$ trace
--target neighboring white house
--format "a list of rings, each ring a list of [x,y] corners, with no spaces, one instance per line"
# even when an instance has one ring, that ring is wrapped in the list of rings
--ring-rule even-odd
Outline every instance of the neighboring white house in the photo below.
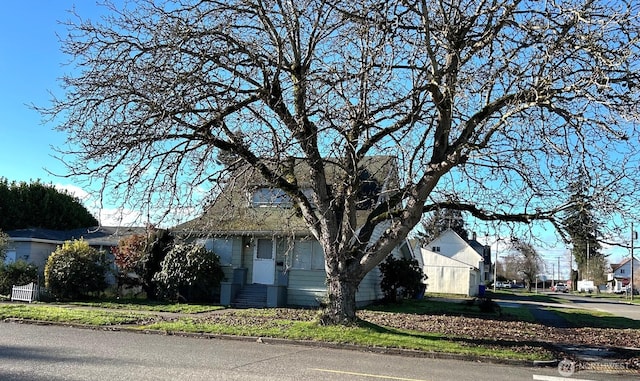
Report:
[[[448,229],[435,239],[423,247],[419,251],[421,255],[417,256],[424,272],[428,276],[427,283],[427,292],[434,293],[447,293],[474,296],[479,293],[480,286],[491,280],[490,248],[479,243],[474,238],[468,241],[459,236],[455,231]]]
[[[631,259],[627,258],[622,262],[618,264],[611,264],[611,270],[607,275],[607,288],[608,292],[621,293],[630,285],[631,279]],[[640,261],[635,257],[633,261],[634,265],[634,282],[637,289],[640,282]]]

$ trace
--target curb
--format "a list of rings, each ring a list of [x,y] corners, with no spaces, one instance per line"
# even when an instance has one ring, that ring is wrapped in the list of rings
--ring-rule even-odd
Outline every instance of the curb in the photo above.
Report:
[[[184,332],[178,331],[169,331],[142,329],[126,326],[98,326],[76,323],[21,319],[17,318],[6,318],[1,321],[6,323],[27,324],[46,326],[57,326],[82,329],[133,333],[142,334],[150,334],[168,336],[175,336],[201,339],[236,340],[234,341],[252,342],[263,345],[276,344],[347,350],[380,354],[431,359],[447,359],[464,361],[527,367],[556,367],[560,360],[550,360],[546,361],[532,360],[501,359],[489,357],[437,352],[430,352],[399,348],[373,347],[350,344],[343,344],[315,341],[249,336],[240,336],[220,334]]]

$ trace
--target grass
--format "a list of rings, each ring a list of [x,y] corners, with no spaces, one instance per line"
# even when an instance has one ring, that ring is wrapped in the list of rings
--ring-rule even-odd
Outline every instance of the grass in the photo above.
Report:
[[[211,305],[199,304],[170,303],[151,301],[144,299],[113,299],[115,300],[93,302],[93,301],[65,303],[71,305],[110,309],[122,309],[136,311],[163,312],[194,314],[224,309],[224,307]]]
[[[630,295],[620,294],[604,293],[596,294],[592,294],[578,293],[579,296],[588,297],[596,299],[606,299],[610,300],[612,299],[627,303],[640,304],[640,295],[634,295],[634,299],[631,301]]]
[[[375,305],[366,308],[370,310],[397,313],[423,314],[426,315],[461,315],[486,319],[496,319],[500,318],[528,322],[535,322],[535,319],[529,309],[523,308],[500,307],[500,312],[482,312],[476,302],[472,304],[473,299],[459,297],[455,299],[447,301],[441,300],[431,300],[431,295],[425,299],[421,300],[407,300],[400,304],[392,305]]]
[[[0,319],[14,318],[19,319],[52,322],[60,322],[71,323],[95,326],[105,326],[127,324],[137,324],[145,319],[148,315],[119,311],[91,310],[48,305],[3,304],[0,308]]]

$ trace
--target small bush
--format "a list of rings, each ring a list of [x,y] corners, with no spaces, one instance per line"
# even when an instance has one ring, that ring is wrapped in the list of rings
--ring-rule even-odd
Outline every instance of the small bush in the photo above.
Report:
[[[107,286],[105,276],[108,269],[103,253],[89,246],[85,240],[76,240],[66,242],[50,255],[45,266],[45,285],[55,298],[62,299],[75,299],[105,290]]]
[[[382,275],[381,287],[385,297],[385,301],[390,302],[394,302],[401,298],[405,298],[417,296],[420,292],[424,292],[424,286],[423,282],[426,278],[426,276],[415,259],[397,259],[390,255],[384,262],[380,264],[380,268]]]
[[[32,282],[37,283],[38,279],[37,266],[30,264],[23,260],[19,260],[9,264],[0,264],[0,295],[9,295],[14,285],[19,286],[28,284]]]
[[[176,244],[167,254],[161,264],[161,270],[155,274],[154,279],[163,297],[173,301],[212,301],[214,290],[225,277],[221,267],[219,257],[202,246],[190,244]]]

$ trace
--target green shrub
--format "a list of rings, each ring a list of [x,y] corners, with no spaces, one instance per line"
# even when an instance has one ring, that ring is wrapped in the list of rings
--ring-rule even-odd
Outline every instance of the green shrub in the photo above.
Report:
[[[381,288],[385,296],[385,301],[390,302],[394,302],[401,298],[414,297],[419,296],[419,292],[424,292],[424,286],[423,282],[426,278],[426,276],[415,259],[397,259],[390,255],[384,262],[380,264],[380,268],[382,275]]]
[[[219,258],[216,254],[206,250],[203,246],[190,244],[176,244],[167,254],[161,264],[161,270],[155,274],[154,279],[162,295],[166,299],[174,301],[212,301],[214,289],[218,286],[224,277]]]
[[[45,266],[45,285],[55,298],[62,299],[75,299],[105,290],[107,286],[105,276],[108,269],[103,253],[89,246],[85,240],[75,240],[66,242],[50,255]]]
[[[10,295],[13,286],[25,285],[32,282],[37,283],[38,279],[37,266],[30,264],[23,260],[19,260],[9,264],[0,264],[0,295]]]

